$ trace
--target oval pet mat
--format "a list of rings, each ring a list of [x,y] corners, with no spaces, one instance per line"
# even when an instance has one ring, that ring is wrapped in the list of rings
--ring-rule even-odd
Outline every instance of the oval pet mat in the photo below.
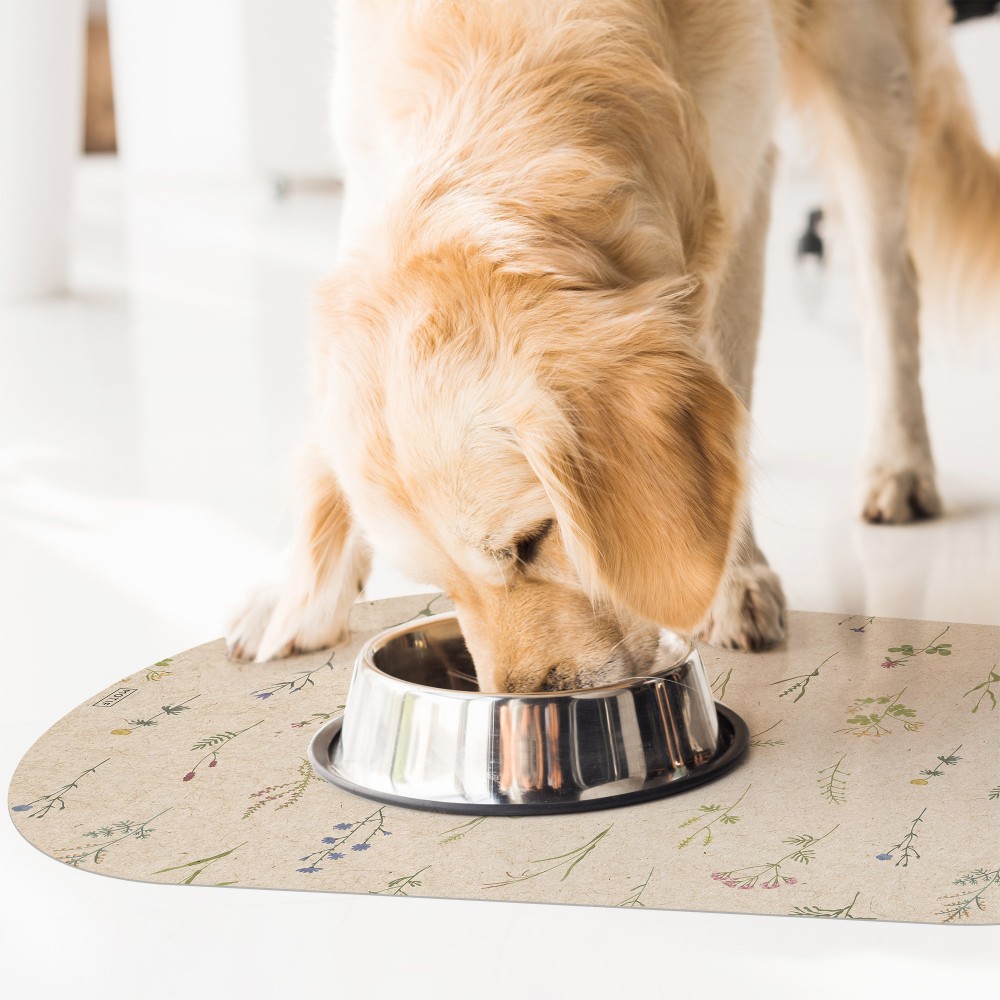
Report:
[[[81,870],[145,882],[544,902],[961,924],[990,923],[1000,903],[1000,628],[792,612],[786,646],[760,655],[700,647],[714,693],[749,723],[752,748],[742,764],[718,780],[672,797],[606,811],[512,818],[451,816],[386,805],[348,794],[316,776],[306,757],[310,736],[344,706],[355,652],[380,629],[449,608],[445,599],[417,596],[355,605],[350,643],[342,648],[260,665],[229,662],[221,639],[170,657],[110,685],[57,723],[30,748],[14,774],[9,792],[10,815],[21,834],[44,854]]]

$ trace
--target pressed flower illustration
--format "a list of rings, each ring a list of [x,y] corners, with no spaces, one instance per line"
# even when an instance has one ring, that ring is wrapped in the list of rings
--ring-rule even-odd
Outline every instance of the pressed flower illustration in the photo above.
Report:
[[[278,681],[265,687],[252,692],[252,696],[260,700],[266,700],[282,692],[289,694],[299,693],[308,686],[315,686],[313,676],[325,670],[333,670],[336,651],[333,651],[326,662],[311,670],[297,672],[289,679]]]
[[[137,719],[127,720],[127,728],[114,729],[110,732],[114,735],[128,736],[136,729],[152,727],[158,725],[157,719],[161,716],[176,716],[188,710],[189,703],[201,696],[197,694],[175,705],[167,705],[161,706],[161,711],[151,716],[147,719]]]
[[[856,625],[850,627],[850,631],[857,633],[864,633],[867,627],[875,621],[874,617],[867,617],[860,626]],[[838,622],[838,626],[842,626],[851,621],[855,621],[859,620],[861,616],[853,615]]]
[[[418,887],[422,885],[421,881],[417,880],[417,876],[432,866],[427,865],[411,875],[400,877],[388,882],[384,889],[374,890],[369,890],[369,894],[377,895],[382,894],[392,896],[405,896],[409,895],[407,889]]]
[[[780,692],[779,698],[783,698],[791,694],[796,693],[792,703],[798,702],[805,694],[809,684],[814,678],[818,677],[823,666],[837,655],[836,651],[824,659],[815,669],[808,673],[789,677],[771,682],[771,686],[789,684],[789,686]]]
[[[981,692],[975,704],[971,710],[974,715],[977,712],[983,703],[984,699],[988,698],[991,713],[997,706],[997,698],[992,689],[992,685],[996,683],[1000,683],[1000,674],[996,673],[997,664],[994,664],[985,681],[977,685],[965,693],[962,697],[967,697],[977,691]]]
[[[78,783],[86,776],[92,774],[111,758],[109,756],[99,763],[85,770],[70,782],[53,792],[35,799],[27,803],[14,806],[12,812],[30,812],[29,818],[43,819],[54,807],[58,806],[58,812],[66,808],[65,798],[69,792],[78,788]]]
[[[909,831],[901,838],[900,842],[879,854],[875,855],[876,859],[882,861],[895,860],[895,866],[907,867],[911,859],[916,860],[921,856],[914,846],[914,842],[919,836],[916,831],[917,825],[923,822],[922,818],[926,810],[926,806],[912,822]]]
[[[725,697],[725,693],[732,676],[733,670],[731,667],[728,671],[720,672],[712,682],[711,687],[712,692],[716,699],[722,701]]]
[[[779,726],[783,720],[780,720],[764,730],[756,734],[751,734],[750,746],[755,748],[776,747],[785,745],[785,741],[781,739],[777,739],[772,737],[765,740],[761,738]]]
[[[856,918],[851,912],[860,895],[860,890],[858,890],[849,904],[838,908],[826,908],[814,906],[794,907],[789,915],[796,915],[819,918],[838,919],[873,919],[864,917]]]
[[[94,865],[98,865],[102,863],[110,849],[128,839],[143,840],[148,839],[156,829],[148,825],[160,816],[169,811],[170,807],[139,823],[128,820],[122,820],[83,834],[83,836],[101,842],[95,847],[88,849],[81,847],[62,849],[53,856],[71,866],[78,867],[86,860],[91,859]]]
[[[620,902],[614,905],[618,908],[645,908],[646,904],[641,901],[642,896],[648,886],[654,870],[651,868],[644,882],[639,885],[632,888],[630,895]]]
[[[528,863],[533,866],[546,865],[548,867],[528,868],[518,875],[507,872],[507,879],[485,884],[483,888],[496,888],[533,879],[559,869],[565,869],[559,881],[565,881],[572,872],[599,844],[612,828],[613,824],[603,830],[588,842],[561,855],[532,860]]]
[[[479,816],[444,831],[439,836],[439,843],[444,844],[452,843],[461,839],[479,827],[487,818],[486,816]]]
[[[206,754],[198,760],[192,768],[184,775],[182,780],[186,782],[194,779],[198,768],[206,761],[208,761],[208,767],[213,768],[217,766],[219,753],[228,743],[260,725],[264,720],[259,720],[258,722],[241,730],[234,732],[229,731],[208,737],[198,742],[191,747],[192,751],[210,748]]]
[[[763,889],[774,889],[786,885],[797,884],[798,879],[783,872],[782,865],[789,861],[806,865],[815,859],[814,846],[838,829],[839,823],[826,833],[818,837],[807,834],[801,834],[785,839],[783,843],[793,845],[794,849],[776,861],[767,861],[754,865],[726,871],[714,871],[710,877],[728,887],[744,890]]]
[[[847,732],[859,737],[872,736],[878,738],[892,733],[893,729],[887,724],[887,720],[902,720],[905,730],[912,732],[918,731],[923,724],[915,719],[916,711],[898,702],[906,688],[894,695],[871,698],[856,699],[853,704],[856,714],[847,720],[847,727],[837,732]]]
[[[328,721],[336,716],[345,708],[345,704],[340,704],[331,712],[317,712],[311,713],[310,717],[304,720],[290,723],[290,727],[298,729]]]
[[[312,873],[323,870],[321,866],[322,862],[342,860],[347,855],[347,851],[362,852],[371,848],[373,839],[392,835],[384,826],[384,806],[359,821],[338,823],[332,828],[342,833],[338,836],[327,836],[320,839],[325,848],[298,859],[307,863],[305,867],[295,869],[301,873]]]
[[[420,617],[429,617],[438,613],[433,607],[436,603],[444,598],[444,593],[439,593],[432,596],[423,608],[408,618],[387,627],[392,628],[414,621]]]
[[[963,758],[957,756],[957,752],[962,748],[961,744],[948,754],[936,757],[939,764],[927,769],[920,771],[921,777],[915,778],[911,780],[911,784],[918,785],[927,785],[930,778],[938,777],[944,774],[942,767],[956,766]]]
[[[684,828],[699,823],[703,824],[678,843],[678,849],[684,848],[704,833],[702,840],[702,846],[707,846],[712,842],[713,838],[711,827],[720,822],[724,825],[731,825],[739,822],[740,817],[732,814],[732,810],[742,801],[752,786],[748,785],[740,797],[728,806],[719,804],[701,805],[697,814],[679,824],[679,828]]]
[[[901,655],[894,659],[887,656],[880,664],[883,668],[891,669],[906,663],[909,659],[919,654],[948,656],[952,654],[951,643],[941,643],[937,641],[949,631],[949,625],[924,647],[916,648],[909,644],[902,644],[896,647],[890,647],[887,653],[896,653]]]
[[[172,664],[174,658],[168,657],[155,663],[152,667],[146,669],[145,680],[148,682],[157,682],[162,680],[174,672],[165,668]]]
[[[186,885],[194,884],[197,878],[208,868],[216,862],[231,855],[246,845],[246,841],[228,850],[215,855],[174,866],[161,869],[152,873],[156,875],[176,871],[183,871],[189,868],[195,869],[177,884]],[[226,881],[211,884],[216,887],[221,887],[238,884],[238,881]]]
[[[273,786],[268,786],[251,793],[249,797],[256,800],[243,813],[242,819],[247,819],[265,807],[269,802],[279,802],[275,809],[281,809],[291,807],[300,801],[309,785],[314,782],[322,784],[322,780],[312,768],[308,760],[302,758],[297,770],[298,779]]]
[[[815,780],[821,785],[820,792],[822,797],[832,804],[841,805],[846,803],[846,795],[847,789],[846,778],[850,776],[850,772],[847,772],[841,768],[846,755],[845,753],[837,762],[819,771],[820,777]]]
[[[963,887],[963,891],[939,897],[944,904],[944,909],[937,911],[939,915],[944,916],[944,923],[956,921],[971,916],[973,909],[980,912],[985,912],[987,908],[985,898],[989,891],[1000,884],[1000,867],[991,869],[981,868],[970,872],[956,879],[953,884]]]

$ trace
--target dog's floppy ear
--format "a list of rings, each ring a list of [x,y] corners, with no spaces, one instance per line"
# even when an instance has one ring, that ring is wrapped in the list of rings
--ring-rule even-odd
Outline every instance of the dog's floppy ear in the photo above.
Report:
[[[612,337],[595,358],[585,350],[563,356],[560,376],[551,380],[547,402],[518,428],[522,448],[555,508],[569,556],[594,597],[608,599],[662,626],[690,632],[706,615],[723,573],[732,536],[741,513],[743,489],[742,446],[746,411],[711,366],[676,341],[667,344],[653,331],[625,341]]]

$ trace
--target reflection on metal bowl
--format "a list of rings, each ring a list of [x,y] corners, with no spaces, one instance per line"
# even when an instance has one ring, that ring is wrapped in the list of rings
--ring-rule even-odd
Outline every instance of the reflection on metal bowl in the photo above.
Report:
[[[375,636],[358,654],[345,713],[318,730],[309,751],[317,773],[346,790],[384,802],[447,812],[520,815],[594,809],[633,803],[670,794],[717,777],[734,766],[745,753],[749,737],[744,721],[713,699],[697,649],[675,635],[664,633],[657,661],[649,674],[599,688],[527,694],[479,693],[474,668],[454,614],[443,614],[408,623]]]

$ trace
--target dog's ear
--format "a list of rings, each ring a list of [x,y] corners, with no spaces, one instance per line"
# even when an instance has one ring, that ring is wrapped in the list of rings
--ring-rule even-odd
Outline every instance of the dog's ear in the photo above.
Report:
[[[609,344],[616,353],[603,350],[594,358],[585,350],[565,356],[546,404],[518,428],[521,446],[554,505],[569,557],[596,599],[608,599],[664,627],[690,632],[706,615],[721,579],[742,506],[745,409],[711,366],[673,338],[673,345],[651,331]]]

